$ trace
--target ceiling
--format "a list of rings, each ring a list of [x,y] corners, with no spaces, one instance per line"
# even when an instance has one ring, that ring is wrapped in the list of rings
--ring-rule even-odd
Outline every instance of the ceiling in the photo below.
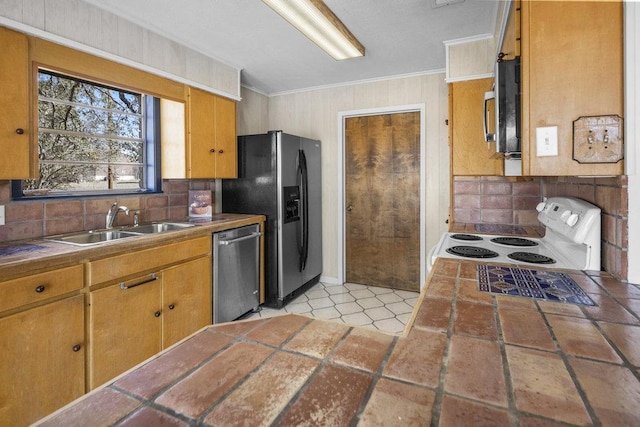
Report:
[[[341,61],[334,60],[259,0],[83,0],[97,7],[107,10],[177,42],[240,69],[242,85],[267,94],[274,94],[350,82],[437,71],[445,69],[445,48],[442,42],[470,37],[494,34],[501,0],[469,0],[433,8],[435,0],[323,0],[367,49],[365,57]]]

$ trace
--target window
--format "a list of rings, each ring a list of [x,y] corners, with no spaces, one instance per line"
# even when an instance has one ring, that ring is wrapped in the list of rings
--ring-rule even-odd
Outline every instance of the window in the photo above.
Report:
[[[143,192],[159,190],[159,174],[155,170],[159,148],[156,128],[159,100],[150,96],[116,88],[44,70],[38,70],[38,145],[39,177],[35,179],[21,181],[18,197],[78,195],[91,194]]]

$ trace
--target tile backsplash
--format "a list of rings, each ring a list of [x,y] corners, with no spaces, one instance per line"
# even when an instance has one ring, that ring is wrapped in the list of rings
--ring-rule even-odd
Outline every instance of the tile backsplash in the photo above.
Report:
[[[508,178],[496,177],[466,177],[454,177],[453,218],[453,223],[488,224],[521,225],[537,225],[535,207],[542,197],[542,185],[540,180],[536,178],[515,181]]]
[[[114,225],[132,225],[134,211],[140,211],[140,223],[164,220],[180,220],[188,217],[188,190],[215,190],[215,180],[163,180],[163,193],[145,195],[123,195],[107,197],[52,199],[46,199],[11,201],[11,181],[0,181],[0,204],[5,205],[6,225],[0,227],[0,242],[41,237],[56,234],[101,228],[105,228],[105,217],[109,208],[115,201],[129,208],[130,212],[129,216],[119,214]]]
[[[627,279],[628,217],[627,176],[601,178],[551,177],[506,178],[500,177],[454,177],[452,219],[454,223],[483,224],[498,224],[528,226],[538,224],[535,206],[543,197],[566,196],[581,198],[598,206],[602,211],[602,268],[617,278],[623,280]]]

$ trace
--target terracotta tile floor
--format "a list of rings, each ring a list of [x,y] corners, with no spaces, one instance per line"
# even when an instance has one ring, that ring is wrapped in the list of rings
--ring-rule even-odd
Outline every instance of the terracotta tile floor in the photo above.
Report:
[[[597,276],[575,275],[594,301],[600,295],[604,305],[595,308],[473,292],[471,281],[476,265],[467,261],[441,260],[436,263],[431,282],[421,296],[409,332],[401,336],[295,314],[211,326],[43,421],[46,426],[124,425],[131,426],[165,425],[178,426],[216,425],[285,426],[403,426],[424,425],[447,426],[546,426],[575,425],[640,426],[640,288]]]

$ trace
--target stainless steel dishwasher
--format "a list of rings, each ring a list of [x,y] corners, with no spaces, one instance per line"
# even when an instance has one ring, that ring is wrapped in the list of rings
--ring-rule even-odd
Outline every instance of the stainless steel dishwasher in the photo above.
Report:
[[[259,225],[255,224],[212,234],[213,236],[213,323],[218,323],[232,321],[252,310],[257,310],[259,306],[259,264],[260,260],[259,251],[260,236]]]

